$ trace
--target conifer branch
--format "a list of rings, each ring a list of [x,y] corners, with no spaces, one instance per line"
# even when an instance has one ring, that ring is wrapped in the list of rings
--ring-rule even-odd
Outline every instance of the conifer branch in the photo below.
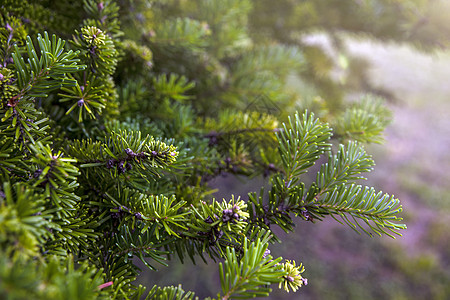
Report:
[[[367,95],[354,104],[339,116],[336,122],[335,128],[337,137],[344,139],[350,139],[357,140],[361,142],[367,142],[382,143],[383,141],[382,133],[391,120],[391,112],[384,106],[384,102],[382,99],[368,95]]]
[[[167,20],[156,28],[155,29],[155,36],[151,38],[151,42],[159,46],[166,48],[186,47],[195,49],[203,47],[205,44],[205,38],[209,33],[207,24],[199,22],[199,21],[187,18],[177,18],[172,20]]]
[[[272,289],[259,286],[269,285],[275,282],[279,282],[281,276],[285,274],[279,264],[281,257],[273,261],[270,255],[263,257],[268,245],[262,245],[259,240],[249,244],[247,240],[244,240],[243,248],[244,254],[241,260],[238,260],[234,249],[227,248],[226,259],[223,265],[220,262],[220,274],[223,296],[218,297],[222,299],[231,299],[236,297],[243,298],[249,298],[254,295],[261,296],[267,296]]]
[[[403,220],[396,215],[402,211],[399,200],[386,194],[378,193],[372,188],[352,184],[349,186],[342,185],[327,193],[323,197],[317,198],[309,203],[305,203],[304,207],[309,212],[321,216],[329,214],[340,216],[343,222],[348,225],[357,232],[361,230],[369,235],[373,235],[359,224],[355,218],[362,220],[372,231],[379,235],[385,234],[393,238],[395,237],[390,233],[401,235],[396,231],[407,228],[404,224],[396,223]],[[354,223],[346,217],[348,215],[353,218]]]
[[[55,35],[50,39],[46,31],[43,38],[39,33],[37,40],[40,48],[40,58],[37,54],[30,37],[27,37],[26,46],[28,58],[28,63],[25,62],[17,45],[15,45],[15,50],[12,54],[16,70],[17,82],[20,92],[9,100],[8,105],[14,108],[20,100],[26,95],[33,97],[46,97],[48,92],[59,88],[63,86],[73,86],[75,82],[65,77],[65,74],[76,72],[85,68],[83,65],[78,65],[79,59],[77,59],[78,52],[68,51],[64,51],[64,46],[65,42],[60,39],[57,40]]]
[[[162,288],[155,285],[150,291],[148,295],[145,299],[150,299],[173,300],[191,300],[198,299],[193,292],[190,291],[186,292],[183,290],[181,284],[176,287],[171,286]]]
[[[345,87],[335,85],[329,75],[332,64],[326,52],[304,46],[298,39],[303,33],[290,29],[266,40],[263,32],[251,32],[248,25],[257,23],[250,14],[253,5],[256,15],[262,14],[262,0],[184,1],[116,1],[112,0],[58,1],[45,6],[24,1],[7,1],[0,6],[0,292],[8,298],[59,299],[71,298],[94,299],[143,299],[145,287],[134,284],[140,272],[136,259],[154,271],[157,264],[168,265],[173,257],[219,261],[221,289],[218,299],[250,298],[268,295],[274,283],[287,292],[294,291],[307,284],[302,263],[270,257],[269,243],[281,241],[270,230],[276,225],[286,232],[293,232],[295,216],[311,222],[329,216],[359,232],[394,235],[406,227],[399,216],[401,205],[394,197],[356,184],[375,164],[360,143],[381,141],[381,135],[390,118],[383,102],[368,96],[342,110],[341,98]],[[247,178],[262,175],[269,178],[270,187],[248,195],[248,199],[233,195],[227,199],[214,199],[210,180],[229,173]],[[296,114],[284,124],[278,125],[306,95],[288,88],[292,78],[299,80],[325,99],[303,106],[319,112],[331,125],[323,123],[311,113]],[[185,291],[180,287],[152,287],[146,299],[198,299],[193,292]],[[323,162],[312,183],[304,177],[317,162]],[[67,46],[63,40],[47,34],[33,36],[44,29],[72,39]],[[346,140],[334,153],[331,143]],[[298,21],[286,20],[277,29]],[[286,44],[276,41],[286,37]]]
[[[325,151],[329,150],[331,146],[328,142],[331,136],[331,130],[327,124],[323,124],[319,120],[314,118],[314,114],[304,113],[302,120],[297,113],[293,119],[289,118],[288,124],[283,124],[282,130],[276,133],[279,145],[278,149],[281,157],[286,178],[286,187],[288,188],[297,182],[300,175],[306,172]]]
[[[357,180],[365,179],[362,173],[371,171],[374,164],[373,159],[368,155],[360,144],[356,142],[349,142],[346,148],[341,144],[336,155],[328,154],[328,162],[322,165],[320,170],[317,174],[316,178],[316,182],[320,190],[319,194],[322,194],[327,191],[338,185]]]

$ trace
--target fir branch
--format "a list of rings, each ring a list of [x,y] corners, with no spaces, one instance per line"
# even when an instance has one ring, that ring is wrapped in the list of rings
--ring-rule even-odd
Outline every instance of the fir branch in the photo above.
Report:
[[[305,112],[302,118],[296,113],[293,121],[290,117],[288,125],[283,124],[282,130],[276,133],[279,145],[278,149],[281,157],[286,178],[286,187],[288,188],[297,182],[299,176],[307,171],[308,168],[314,165],[315,161],[319,159],[320,155],[329,149],[331,145],[328,142],[331,136],[331,129],[325,124],[314,118],[314,114]]]
[[[52,238],[48,239],[43,248],[49,253],[58,254],[62,252],[66,255],[69,253],[76,254],[91,248],[92,243],[95,243],[101,235],[97,230],[105,213],[97,215],[90,211],[91,207],[85,205],[76,206],[76,211],[69,214],[64,214],[60,217],[57,216],[53,219],[54,225],[52,229],[53,234]]]
[[[298,69],[302,64],[304,60],[299,48],[293,46],[275,45],[259,47],[248,52],[232,67],[233,73],[233,80],[238,80],[249,77],[259,76],[262,74],[268,74],[272,76],[284,76],[289,73],[290,70]]]
[[[362,220],[372,231],[379,235],[385,234],[393,238],[395,237],[390,233],[401,235],[397,230],[406,229],[406,225],[396,223],[403,220],[396,215],[403,210],[398,199],[378,191],[378,193],[372,188],[353,184],[348,187],[344,185],[339,186],[328,192],[323,197],[315,197],[314,200],[304,204],[303,206],[309,212],[321,216],[330,214],[340,216],[343,222],[348,225],[357,232],[360,230],[372,236],[356,219]],[[351,217],[354,222],[348,219],[347,215]]]
[[[4,136],[0,141],[0,180],[4,180],[5,183],[8,178],[19,175],[22,176],[28,176],[26,168],[22,163],[23,157],[17,153],[17,146],[14,145],[14,140],[12,137],[8,137]]]
[[[87,17],[84,21],[84,25],[91,26],[96,26],[109,35],[114,38],[117,38],[123,35],[123,33],[120,29],[119,12],[119,6],[115,1],[109,0],[96,1],[94,0],[85,0],[83,4],[83,10],[87,13]]]
[[[234,249],[227,248],[225,264],[219,263],[221,284],[223,296],[218,295],[223,299],[242,298],[251,298],[259,296],[267,296],[272,289],[264,286],[280,281],[281,277],[286,274],[279,264],[281,258],[274,259],[269,255],[264,255],[267,249],[267,244],[262,244],[260,240],[250,243],[244,238],[243,247],[244,254],[241,260],[238,260]]]
[[[78,107],[79,111],[78,116],[78,122],[82,123],[84,114],[87,113],[93,120],[95,117],[95,113],[100,114],[106,106],[105,84],[104,79],[93,75],[86,77],[86,74],[83,74],[83,79],[80,79],[81,75],[76,76],[75,79],[77,83],[74,87],[68,88],[62,87],[61,91],[65,93],[59,93],[61,103],[67,102],[71,102],[73,103],[66,112],[66,116],[69,114]],[[83,81],[82,86],[78,83]]]
[[[248,12],[251,10],[252,4],[249,0],[231,0],[215,1],[206,0],[200,1],[194,12],[198,20],[204,21],[208,24],[208,28],[211,32],[208,42],[210,52],[220,59],[235,55],[251,45],[251,40],[249,37],[247,28],[248,16]]]
[[[383,138],[382,134],[387,125],[391,122],[391,112],[384,106],[384,102],[381,98],[377,98],[369,95],[366,95],[340,115],[336,121],[335,130],[338,138],[357,140],[363,142],[383,143]]]
[[[242,134],[253,133],[257,134],[258,133],[274,133],[278,131],[278,129],[258,128],[242,128],[244,129],[239,129],[227,131],[218,132],[212,131],[205,135],[203,136],[211,140],[210,144],[215,144],[215,140],[219,137],[225,136],[227,135],[232,136]]]
[[[64,46],[65,42],[60,39],[56,40],[56,36],[54,34],[51,41],[46,31],[43,38],[39,33],[37,40],[40,50],[40,58],[37,54],[30,37],[28,35],[26,44],[28,59],[28,63],[25,62],[17,45],[15,45],[15,52],[12,54],[14,61],[16,72],[17,82],[20,92],[9,100],[8,105],[14,108],[20,100],[26,95],[30,97],[47,97],[47,93],[63,86],[73,86],[75,82],[67,78],[64,74],[76,72],[85,68],[85,66],[76,64],[80,60],[76,58],[79,52],[68,51],[64,51]]]
[[[52,136],[48,134],[49,126],[49,120],[45,114],[35,108],[34,103],[28,100],[26,101],[20,101],[16,106],[7,108],[0,111],[4,113],[4,117],[1,119],[0,128],[2,130],[1,135],[7,138],[12,137],[16,143],[18,143],[21,150],[25,147],[29,149],[29,144],[35,144],[36,142],[47,143],[51,140]]]
[[[172,300],[198,300],[199,298],[195,296],[195,293],[190,291],[186,292],[183,290],[181,284],[176,287],[171,286],[165,287],[162,288],[155,285],[150,291],[146,298],[145,299],[151,299]]]
[[[142,137],[141,131],[130,131],[124,130],[117,132],[111,132],[104,143],[82,140],[75,141],[68,146],[67,152],[78,160],[81,169],[94,168],[92,172],[105,175],[108,172],[112,178],[116,178],[122,174],[126,173],[143,178],[148,179],[149,177],[160,176],[159,171],[168,167],[174,163],[178,155],[176,147],[155,139],[149,135]],[[106,169],[96,169],[103,166]],[[105,174],[104,170],[109,170]]]
[[[202,124],[205,130],[211,129],[210,133],[206,135],[211,135],[215,132],[217,136],[228,135],[243,134],[248,133],[250,137],[253,132],[257,133],[266,132],[277,132],[278,121],[271,115],[259,112],[248,112],[224,110],[220,112],[217,118],[206,118]],[[254,134],[255,139],[260,134]]]
[[[187,221],[187,216],[191,213],[188,211],[181,212],[182,207],[187,203],[184,201],[177,201],[174,195],[170,197],[162,195],[157,196],[153,195],[146,195],[138,191],[126,188],[116,193],[116,195],[105,194],[107,200],[111,201],[111,213],[114,217],[121,218],[122,225],[131,219],[134,224],[135,220],[141,220],[145,224],[141,230],[141,232],[148,230],[154,223],[158,224],[154,232],[158,240],[160,236],[160,231],[163,231],[169,235],[179,236],[177,232],[183,229],[187,231],[187,227],[183,224]],[[122,216],[124,212],[127,216]]]
[[[55,227],[51,222],[52,216],[45,210],[45,206],[44,196],[37,194],[34,190],[23,183],[17,183],[14,185],[7,181],[0,186],[3,190],[0,196],[0,231],[3,235],[0,244],[0,251],[5,251],[5,257],[32,257],[38,255],[39,250],[38,246],[52,236],[47,229]]]
[[[60,208],[63,215],[70,215],[70,211],[75,209],[76,203],[80,201],[81,198],[73,193],[78,186],[77,177],[80,174],[77,167],[73,165],[76,161],[76,159],[63,157],[63,153],[60,151],[54,154],[49,145],[44,145],[40,142],[38,142],[34,145],[29,145],[35,155],[30,161],[36,166],[33,176],[36,179],[32,181],[34,187],[39,187],[47,198],[52,200],[53,205],[58,208]]]
[[[319,194],[322,194],[338,185],[357,180],[365,179],[362,173],[371,171],[375,163],[374,162],[370,155],[368,155],[360,144],[356,142],[349,142],[345,149],[343,145],[339,145],[339,149],[336,155],[328,154],[328,162],[322,165],[320,170],[317,174],[316,178],[316,182],[320,190]]]
[[[160,249],[168,244],[172,243],[174,239],[168,236],[162,240],[159,240],[155,233],[157,229],[157,223],[155,223],[149,228],[147,230],[142,222],[133,228],[125,225],[121,226],[119,231],[114,237],[114,244],[113,249],[109,249],[113,256],[125,258],[125,264],[135,256],[141,260],[147,267],[153,270],[157,269],[150,264],[146,258],[150,258],[162,265],[167,266],[165,254],[166,256],[170,252],[159,250]]]
[[[154,37],[151,37],[151,43],[167,49],[183,47],[197,49],[204,47],[206,44],[205,38],[209,33],[208,27],[206,23],[202,23],[196,20],[185,18],[175,18],[177,19],[167,20],[160,24],[155,29],[155,33]]]
[[[76,31],[71,42],[72,46],[80,52],[80,56],[88,67],[87,70],[95,74],[104,75],[112,75],[116,67],[118,54],[112,39],[100,29],[94,26],[85,26],[81,28],[81,32]]]
[[[191,205],[191,210],[193,211],[189,225],[190,231],[185,233],[185,235],[195,237],[199,235],[210,237],[210,243],[213,245],[220,239],[224,240],[226,238],[233,243],[245,232],[243,232],[247,225],[247,220],[250,216],[246,211],[248,206],[239,198],[235,199],[233,195],[232,197],[228,202],[225,201],[219,202],[214,199],[210,204],[207,204],[202,202],[198,208]]]
[[[173,74],[168,75],[164,74],[153,78],[153,84],[155,92],[156,97],[163,99],[172,99],[181,102],[193,98],[192,96],[186,95],[186,92],[194,88],[196,83],[192,82],[189,82],[186,77]]]
[[[94,267],[86,262],[75,265],[74,261],[72,256],[64,257],[49,255],[46,260],[35,259],[27,260],[22,259],[10,260],[7,255],[0,255],[0,293],[9,297],[19,299],[29,298],[38,299],[65,299],[69,298],[88,299],[107,299],[108,294],[98,289],[102,282],[102,273]]]

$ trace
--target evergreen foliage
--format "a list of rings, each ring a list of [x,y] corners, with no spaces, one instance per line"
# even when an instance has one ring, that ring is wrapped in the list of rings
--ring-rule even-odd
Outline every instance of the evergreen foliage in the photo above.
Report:
[[[290,292],[307,284],[302,263],[271,256],[268,246],[281,240],[270,230],[277,226],[287,232],[293,231],[295,217],[314,222],[329,216],[359,232],[393,236],[406,227],[399,216],[401,206],[396,198],[360,184],[375,163],[362,144],[382,141],[382,133],[389,121],[389,113],[381,100],[369,94],[349,107],[328,105],[299,113],[298,95],[286,86],[289,75],[305,76],[317,62],[306,48],[285,38],[296,36],[290,29],[275,42],[250,30],[255,25],[267,30],[264,14],[272,6],[265,1],[211,0],[176,1],[136,0],[31,1],[3,1],[0,7],[0,279],[0,294],[9,299],[195,299],[195,294],[178,287],[152,287],[149,292],[133,283],[141,271],[135,264],[136,258],[155,272],[160,265],[168,265],[173,256],[194,261],[208,257],[218,261],[222,289],[215,297],[219,299],[249,298],[269,295],[273,283]],[[229,199],[213,199],[207,182],[223,174],[266,177],[271,187],[246,195],[230,195]],[[328,1],[298,1],[293,12],[326,11],[314,4]],[[374,5],[373,9],[367,6],[359,21],[374,14],[379,4],[388,9],[390,1],[364,1]],[[280,11],[297,1],[284,1],[275,7]],[[305,183],[306,172],[316,172],[311,183]],[[397,30],[392,34],[400,34],[400,23],[388,23]],[[249,13],[263,16],[249,21]],[[386,38],[377,27],[374,35]],[[314,82],[319,88],[327,79]]]

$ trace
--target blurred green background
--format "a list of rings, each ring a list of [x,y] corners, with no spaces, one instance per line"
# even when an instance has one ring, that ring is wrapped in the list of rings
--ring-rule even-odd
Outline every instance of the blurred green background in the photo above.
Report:
[[[403,207],[403,216],[408,227],[402,236],[394,240],[387,237],[375,237],[361,236],[332,220],[326,220],[314,224],[298,220],[295,232],[288,235],[277,231],[283,243],[269,246],[273,255],[304,262],[309,285],[294,294],[288,294],[274,286],[270,299],[450,299],[450,100],[450,49],[427,51],[390,40],[383,42],[347,35],[341,39],[346,56],[334,52],[329,37],[318,31],[307,35],[303,40],[306,45],[325,51],[334,59],[334,70],[336,79],[353,62],[364,62],[366,79],[372,89],[385,92],[390,100],[388,104],[393,112],[393,122],[386,131],[386,142],[382,145],[370,145],[367,150],[374,155],[377,165],[369,177],[369,184],[386,193],[393,194],[401,200]],[[218,274],[218,265],[213,262],[205,265],[200,259],[195,267],[190,261],[175,263],[176,257],[169,268],[160,267],[160,272],[148,272],[139,278],[139,282],[147,286],[177,284],[183,281],[183,289],[194,290],[199,297],[214,296],[220,289]],[[245,198],[247,192],[258,190],[261,185],[260,179],[245,181],[231,176],[214,181],[213,186],[220,187],[221,192],[213,195],[218,198],[230,198],[231,193],[240,194]],[[431,16],[450,27],[450,5],[445,5]],[[435,34],[447,28],[436,27],[429,29]]]

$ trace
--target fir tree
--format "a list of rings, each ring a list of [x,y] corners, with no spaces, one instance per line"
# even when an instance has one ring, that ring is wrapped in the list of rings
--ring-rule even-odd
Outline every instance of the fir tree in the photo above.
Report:
[[[398,199],[360,184],[365,174],[373,169],[374,162],[362,143],[382,142],[382,133],[389,121],[389,113],[381,99],[368,94],[348,107],[341,106],[328,113],[313,107],[299,113],[298,95],[287,88],[286,82],[290,74],[304,74],[301,68],[313,62],[299,45],[281,40],[268,42],[250,30],[249,15],[261,12],[262,2],[246,0],[153,1],[149,0],[19,1],[5,0],[0,8],[0,96],[0,294],[9,299],[141,299],[194,299],[196,294],[178,287],[152,287],[149,292],[133,283],[141,271],[134,262],[139,259],[149,268],[156,271],[159,265],[168,265],[173,256],[195,261],[209,257],[218,262],[222,290],[211,296],[217,299],[251,298],[269,295],[273,284],[288,291],[295,291],[307,284],[303,264],[270,254],[269,244],[281,241],[271,230],[276,226],[287,232],[293,231],[295,217],[314,223],[328,216],[360,233],[395,236],[406,227],[399,216],[401,209]],[[225,173],[250,177],[263,175],[271,187],[245,195],[230,195],[229,199],[214,199],[207,182]],[[305,183],[305,174],[317,171],[310,184]]]

